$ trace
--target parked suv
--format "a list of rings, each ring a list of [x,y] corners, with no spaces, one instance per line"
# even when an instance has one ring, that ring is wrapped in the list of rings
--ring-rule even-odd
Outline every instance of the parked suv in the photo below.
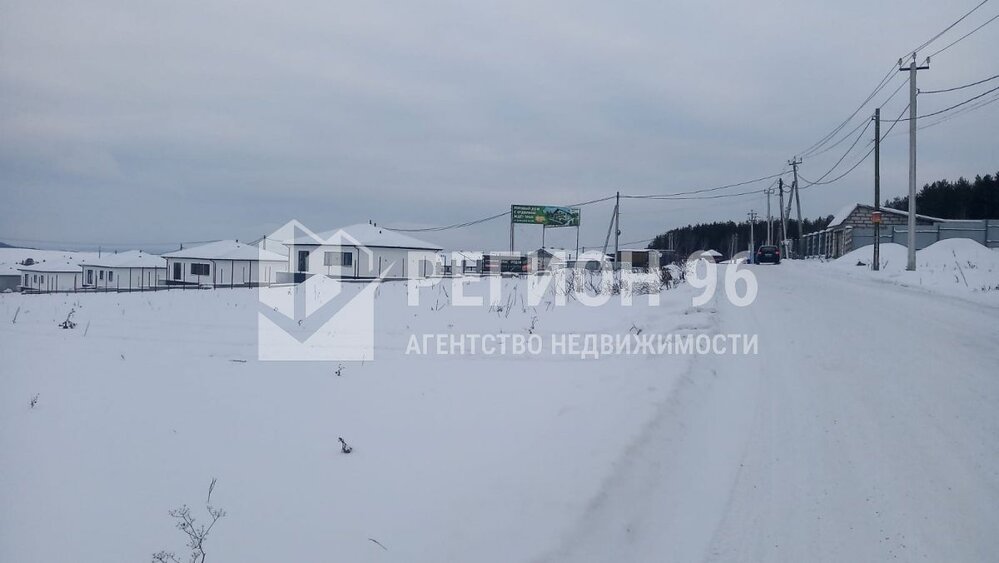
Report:
[[[768,263],[779,264],[781,259],[779,247],[773,245],[764,245],[759,247],[756,256],[755,263]]]

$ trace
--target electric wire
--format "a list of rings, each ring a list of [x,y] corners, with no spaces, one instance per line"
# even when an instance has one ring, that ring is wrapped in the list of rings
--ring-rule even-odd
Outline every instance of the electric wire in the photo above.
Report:
[[[999,78],[999,74],[978,81],[963,85],[955,87],[945,89],[935,90],[919,90],[918,94],[935,94],[948,92],[955,91],[978,85]]]

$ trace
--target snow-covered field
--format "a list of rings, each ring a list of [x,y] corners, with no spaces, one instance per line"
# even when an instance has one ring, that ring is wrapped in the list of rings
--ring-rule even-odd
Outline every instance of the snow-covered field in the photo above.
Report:
[[[509,316],[480,308],[435,308],[436,289],[428,289],[424,307],[407,307],[404,284],[384,284],[376,301],[377,360],[343,365],[322,362],[256,362],[258,300],[255,290],[177,291],[138,294],[8,295],[0,299],[0,340],[5,358],[0,381],[0,449],[4,459],[0,492],[0,561],[55,561],[69,553],[74,561],[143,561],[160,548],[182,552],[183,540],[166,511],[186,503],[200,511],[211,478],[220,480],[212,501],[229,512],[207,542],[212,561],[503,561],[528,560],[557,542],[585,509],[618,460],[688,369],[689,358],[628,357],[586,362],[567,357],[406,356],[404,352],[410,334],[449,332],[527,333],[533,321],[539,334],[565,331],[627,333],[633,325],[654,332],[711,330],[711,313],[690,310],[686,288],[665,293],[662,307],[512,308]],[[349,456],[341,453],[337,438],[342,435],[355,450]],[[57,328],[72,308],[76,329]]]
[[[187,503],[201,522],[209,482],[219,479],[211,503],[227,511],[205,543],[209,562],[339,561],[878,561],[883,560],[982,561],[999,554],[999,409],[999,306],[952,297],[949,291],[884,284],[842,264],[786,261],[778,266],[748,266],[759,280],[759,297],[750,307],[735,307],[720,290],[712,303],[694,309],[690,285],[662,292],[660,306],[623,306],[615,298],[602,307],[522,305],[523,281],[505,281],[501,310],[441,305],[441,288],[425,288],[420,307],[407,307],[405,285],[384,283],[376,300],[376,359],[364,362],[259,362],[257,357],[257,292],[245,289],[118,294],[0,295],[0,562],[143,562],[164,548],[185,556],[184,540],[167,511]],[[586,360],[566,355],[441,356],[405,354],[411,334],[441,333],[634,334],[758,334],[758,355],[608,355]],[[76,329],[57,328],[73,309]],[[340,453],[340,436],[355,449],[348,455]]]

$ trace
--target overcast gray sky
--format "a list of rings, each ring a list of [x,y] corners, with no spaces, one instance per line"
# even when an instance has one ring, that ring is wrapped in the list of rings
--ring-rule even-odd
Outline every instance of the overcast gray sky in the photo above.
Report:
[[[318,231],[374,218],[379,224],[410,227],[456,223],[503,211],[512,203],[567,204],[609,195],[687,191],[771,174],[849,115],[899,58],[973,7],[977,0],[919,1],[594,2],[590,1],[420,2],[92,1],[0,0],[0,239],[125,245],[227,238],[254,239],[294,217]],[[999,103],[920,132],[919,181],[999,171]],[[639,240],[693,221],[743,219],[750,208],[765,209],[763,196],[697,201],[626,201],[622,207],[622,241]],[[999,73],[999,21],[939,55],[918,78],[924,90],[959,85]],[[871,199],[873,163],[865,163],[843,181],[801,192],[806,216],[834,213],[846,203]],[[469,229],[419,235],[450,247],[505,248],[509,224],[502,219]],[[907,190],[907,123],[883,148],[883,195],[890,198]],[[602,243],[612,207],[604,203],[583,208],[582,244]],[[999,13],[999,3],[990,2],[925,51],[925,55]],[[802,174],[814,181],[842,155],[851,140],[801,165]],[[938,110],[982,91],[978,88],[920,98],[920,113]],[[540,244],[540,230],[525,227],[517,232],[526,247]],[[572,246],[575,237],[567,229],[549,233],[549,243]],[[883,112],[895,118],[907,102],[904,88]],[[866,138],[842,166],[858,161]],[[903,78],[899,75],[878,98],[885,98]]]

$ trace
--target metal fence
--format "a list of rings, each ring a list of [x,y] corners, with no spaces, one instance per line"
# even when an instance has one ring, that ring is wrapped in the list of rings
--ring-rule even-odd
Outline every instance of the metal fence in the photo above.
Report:
[[[999,220],[957,220],[936,223],[932,225],[920,225],[916,227],[916,249],[920,250],[941,240],[956,238],[964,238],[973,240],[989,248],[999,248]],[[801,240],[802,254],[806,257],[838,257],[852,250],[873,244],[876,235],[874,227],[847,227],[836,231],[822,231],[806,235]],[[881,228],[880,237],[881,243],[895,243],[907,246],[908,228],[904,225],[886,225]]]

